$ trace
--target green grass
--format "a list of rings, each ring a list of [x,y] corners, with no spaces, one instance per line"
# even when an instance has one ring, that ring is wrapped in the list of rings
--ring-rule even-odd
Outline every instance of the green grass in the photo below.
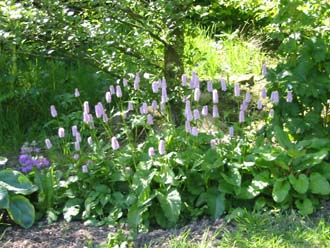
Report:
[[[317,219],[313,219],[306,217],[302,217],[295,212],[287,213],[250,213],[246,212],[235,220],[235,227],[232,231],[225,227],[217,231],[219,233],[209,235],[207,230],[202,239],[198,243],[188,239],[189,231],[169,241],[167,247],[184,248],[196,248],[219,247],[223,248],[244,247],[266,248],[270,247],[274,248],[319,247],[330,247],[330,219],[321,218]]]

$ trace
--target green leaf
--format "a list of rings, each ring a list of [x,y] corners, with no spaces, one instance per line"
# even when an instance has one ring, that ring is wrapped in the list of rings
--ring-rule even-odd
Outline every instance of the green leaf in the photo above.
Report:
[[[5,165],[8,160],[6,157],[4,157],[0,156],[0,165]]]
[[[35,211],[34,207],[26,197],[19,195],[18,195],[11,197],[8,212],[13,221],[19,225],[24,228],[28,228],[32,226],[35,220]]]
[[[292,144],[289,138],[287,133],[283,131],[283,129],[281,127],[277,126],[274,127],[275,136],[278,142],[281,146],[285,148],[289,148],[292,147]]]
[[[9,207],[9,195],[7,189],[1,186],[0,187],[0,209],[10,208]]]
[[[4,187],[5,188],[9,191],[11,191],[17,194],[21,194],[26,195],[30,194],[34,192],[39,188],[31,183],[31,182],[25,175],[18,171],[15,171],[10,169],[6,169],[1,171],[0,172],[0,186]]]
[[[326,178],[320,174],[315,172],[310,175],[310,188],[311,192],[315,194],[326,195],[330,194],[330,185]]]
[[[208,207],[209,215],[210,213],[211,218],[216,219],[220,217],[223,213],[225,209],[225,197],[224,193],[219,192],[216,188],[211,188],[209,189],[208,189],[206,198]]]
[[[63,209],[63,216],[66,221],[69,222],[73,219],[72,218],[78,215],[80,211],[81,200],[77,199],[69,199],[66,203]]]
[[[141,214],[139,209],[136,205],[132,205],[128,210],[127,220],[130,227],[134,229],[137,228],[141,221]]]
[[[303,216],[304,215],[308,215],[313,213],[314,207],[313,209],[313,204],[311,200],[307,198],[302,199],[304,200],[297,200],[296,199],[295,204]]]
[[[170,225],[175,224],[179,217],[181,209],[181,198],[179,192],[175,189],[168,193],[164,193],[158,192],[157,197],[159,201],[164,214],[167,218],[170,224]]]
[[[298,193],[303,194],[307,192],[309,186],[309,182],[308,178],[305,174],[301,174],[298,176],[298,180],[293,174],[290,174],[289,179],[290,182],[293,187]]]
[[[228,172],[226,173],[221,173],[221,174],[227,183],[237,186],[240,186],[241,184],[241,175],[238,169],[236,168],[230,168]]]
[[[285,201],[284,200],[288,194],[290,189],[290,185],[288,181],[285,179],[277,179],[274,185],[272,194],[274,201],[279,203],[283,201]]]

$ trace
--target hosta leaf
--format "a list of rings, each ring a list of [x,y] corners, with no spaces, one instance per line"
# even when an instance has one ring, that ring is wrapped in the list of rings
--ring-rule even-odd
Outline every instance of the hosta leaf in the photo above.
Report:
[[[167,193],[168,192],[164,193],[159,192],[157,196],[164,214],[167,218],[170,224],[171,225],[175,224],[179,217],[181,209],[181,198],[179,192],[175,189]]]
[[[19,225],[24,228],[28,228],[32,226],[34,222],[35,218],[35,211],[34,207],[26,197],[20,195],[16,195],[16,196],[11,197],[9,206],[8,211],[9,214],[12,219]]]
[[[315,194],[326,195],[330,194],[330,185],[326,178],[320,174],[315,172],[310,175],[310,188],[311,192]]]
[[[291,174],[289,177],[289,180],[294,189],[298,192],[298,193],[303,194],[307,192],[309,186],[309,182],[308,177],[304,174],[300,174],[297,179],[294,175]]]
[[[306,198],[302,200],[297,200],[296,199],[295,204],[303,216],[304,215],[308,215],[313,213],[314,207],[313,209],[313,204],[311,200],[307,198]]]
[[[2,165],[7,164],[5,163],[9,160],[5,157],[0,156],[0,165]]]
[[[81,201],[78,199],[69,199],[66,203],[63,209],[63,213],[64,219],[68,222],[70,222],[71,221],[73,217],[77,216],[79,214],[80,210]]]
[[[284,201],[284,200],[288,194],[290,189],[290,185],[288,181],[285,179],[277,179],[275,182],[273,189],[272,195],[275,202],[279,202],[277,203]]]
[[[9,195],[7,189],[1,186],[0,187],[0,209],[4,209],[9,207]]]
[[[220,217],[223,213],[225,209],[225,200],[224,193],[219,192],[216,188],[210,188],[207,192],[207,201],[208,209],[210,216],[214,219],[216,219]]]
[[[38,187],[32,184],[32,183],[25,175],[18,171],[15,171],[10,169],[7,169],[0,171],[0,186],[4,187],[5,188],[9,191],[11,191],[17,194],[21,194],[25,195],[30,194],[34,192],[38,189]]]

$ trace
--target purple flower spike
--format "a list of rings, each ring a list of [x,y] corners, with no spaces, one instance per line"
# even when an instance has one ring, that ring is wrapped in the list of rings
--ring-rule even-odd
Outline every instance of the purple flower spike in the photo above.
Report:
[[[75,88],[74,96],[77,97],[81,96],[80,95],[80,93],[78,89],[79,88]]]
[[[52,148],[52,144],[50,140],[51,139],[46,138],[48,139],[45,139],[45,142],[47,149],[51,149]]]
[[[82,168],[82,172],[84,173],[88,173],[88,169],[87,165],[83,165]]]
[[[219,103],[219,97],[217,89],[214,89],[212,95],[213,103],[215,104]]]
[[[153,125],[154,124],[153,120],[153,116],[150,114],[148,114],[147,117],[147,124],[149,125]]]
[[[267,75],[267,68],[265,62],[262,66],[262,74],[265,78]]]
[[[111,103],[112,99],[111,94],[108,90],[108,92],[106,92],[105,97],[107,103]]]
[[[78,160],[80,156],[79,154],[74,154],[73,157],[74,160]]]
[[[80,144],[77,140],[74,144],[74,147],[76,151],[79,151],[80,149]]]
[[[100,102],[96,105],[95,106],[95,110],[96,116],[97,118],[101,118],[104,112],[104,110],[103,106],[101,102]]]
[[[234,127],[229,127],[229,136],[232,137],[234,136]]]
[[[154,147],[150,147],[148,150],[148,154],[151,158],[152,157],[155,155],[155,151]]]
[[[76,140],[77,142],[81,142],[81,136],[79,132],[77,132],[75,138],[76,136]]]
[[[266,88],[264,88],[261,90],[261,94],[260,95],[262,99],[265,99],[267,96],[267,92]]]
[[[185,121],[185,130],[187,133],[191,133],[191,128],[190,121],[186,120],[188,121]]]
[[[206,105],[202,107],[202,114],[203,116],[207,116],[208,114],[208,106]]]
[[[156,109],[157,111],[158,105],[156,100],[153,100],[152,102],[152,106],[151,104],[153,110],[155,111]]]
[[[120,85],[117,85],[116,88],[116,96],[119,98],[123,97],[122,96],[122,91]]]
[[[140,114],[143,115],[148,113],[148,107],[146,103],[143,103],[141,107],[140,108]]]
[[[31,156],[26,154],[23,154],[19,156],[19,160],[18,158],[20,164],[25,165],[29,164],[32,160]]]
[[[89,103],[88,101],[85,101],[83,105],[84,109],[84,112],[88,114],[90,112]]]
[[[196,127],[192,127],[191,132],[192,136],[198,136],[198,128]]]
[[[165,90],[167,86],[166,82],[166,80],[164,77],[161,81],[161,88],[165,88]]]
[[[58,135],[60,138],[64,138],[65,134],[65,132],[64,128],[60,127],[58,130]]]
[[[123,87],[127,87],[128,85],[128,81],[125,77],[123,80]]]
[[[115,89],[113,85],[110,85],[109,88],[109,90],[111,94],[112,95],[116,94]]]
[[[160,140],[159,142],[159,146],[158,147],[159,153],[160,155],[164,155],[166,153],[165,146],[165,141],[164,140]]]
[[[133,103],[132,102],[128,102],[128,109],[126,110],[131,111],[135,110],[134,109]]]
[[[88,137],[87,139],[87,143],[91,146],[93,143],[92,137]]]
[[[166,87],[162,87],[162,91],[161,100],[162,103],[166,103],[168,99]]]
[[[213,118],[215,118],[219,117],[218,106],[217,105],[213,105],[212,114]]]
[[[140,77],[139,73],[137,73],[134,80],[134,90],[138,90],[139,89]]]
[[[236,96],[240,96],[240,87],[238,83],[235,83],[234,88],[234,95]]]
[[[57,112],[55,106],[53,105],[50,106],[51,116],[55,118],[57,116]]]
[[[186,86],[187,84],[187,76],[184,74],[181,76],[182,86]]]
[[[186,109],[185,114],[187,122],[188,121],[192,121],[193,119],[193,115],[191,109]]]
[[[239,113],[239,123],[241,123],[245,121],[245,116],[244,111],[241,110]]]
[[[104,112],[102,116],[102,119],[104,123],[106,123],[110,120],[109,119],[106,113]]]
[[[200,119],[200,114],[198,109],[194,109],[193,112],[193,116],[195,121],[196,120]]]
[[[194,93],[194,99],[197,103],[198,102],[200,98],[201,92],[199,88],[195,88]]]
[[[72,135],[75,137],[77,133],[78,132],[77,127],[75,124],[73,127],[72,125]]]
[[[83,122],[87,124],[89,123],[89,114],[86,112],[84,112],[83,115]]]
[[[270,100],[274,103],[277,104],[279,101],[279,95],[278,91],[273,91],[271,94]]]
[[[152,92],[154,93],[158,93],[159,89],[159,82],[156,81],[151,83],[153,84],[151,85],[152,87]]]
[[[251,101],[251,94],[248,90],[245,95],[245,102],[248,103]]]
[[[286,99],[286,103],[287,101],[288,103],[293,101],[293,98],[292,91],[288,91]]]
[[[119,143],[116,137],[112,137],[111,141],[111,145],[113,150],[118,150],[120,148]]]
[[[227,90],[226,81],[223,79],[221,79],[221,87],[222,91],[226,91]]]
[[[270,109],[269,113],[269,117],[273,118],[274,116],[274,109]]]
[[[213,85],[211,80],[210,79],[207,83],[207,90],[208,92],[212,92],[213,90]]]
[[[242,101],[244,102],[240,105],[240,110],[242,111],[246,111],[248,106],[247,102],[246,101]]]
[[[261,100],[259,100],[257,104],[257,109],[260,110],[263,108],[263,105]]]

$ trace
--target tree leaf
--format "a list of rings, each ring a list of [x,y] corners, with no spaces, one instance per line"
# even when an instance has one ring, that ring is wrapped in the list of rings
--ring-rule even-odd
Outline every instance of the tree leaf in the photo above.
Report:
[[[315,194],[326,195],[330,194],[330,185],[326,178],[320,174],[315,172],[310,175],[310,184],[309,182],[311,192]]]
[[[274,185],[272,194],[274,201],[279,203],[283,201],[285,201],[284,200],[288,194],[290,189],[290,185],[288,181],[285,179],[277,179]]]
[[[303,194],[307,192],[309,186],[309,182],[308,178],[305,174],[301,174],[298,176],[298,180],[293,174],[290,174],[289,179],[290,182],[293,187],[298,193]]]
[[[11,196],[8,212],[13,221],[19,225],[24,228],[28,228],[32,226],[35,220],[35,211],[34,207],[27,198],[21,195]]]

